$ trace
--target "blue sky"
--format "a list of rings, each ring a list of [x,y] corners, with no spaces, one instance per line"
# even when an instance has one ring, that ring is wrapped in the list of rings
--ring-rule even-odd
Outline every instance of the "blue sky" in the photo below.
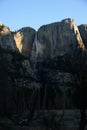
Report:
[[[29,26],[37,30],[40,26],[54,22],[61,21],[63,19],[68,18],[72,18],[76,21],[77,25],[83,24],[87,24],[87,14],[86,16],[87,10],[87,4],[86,0],[0,0],[0,22],[6,25],[7,26],[9,26],[12,31],[15,31],[23,27]]]

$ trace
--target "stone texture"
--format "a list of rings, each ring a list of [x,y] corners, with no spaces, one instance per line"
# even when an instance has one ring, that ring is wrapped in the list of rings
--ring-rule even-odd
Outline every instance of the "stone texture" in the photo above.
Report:
[[[70,19],[66,19],[60,22],[50,24],[42,26],[38,31],[37,36],[37,40],[38,38],[36,50],[38,56],[36,57],[41,57],[46,58],[51,57],[51,58],[56,56],[60,55],[60,56],[65,54],[74,55],[74,54],[77,50],[77,48],[84,48],[84,43],[83,45],[82,39],[79,32],[77,25],[76,25],[74,20]]]
[[[31,60],[34,61],[37,59],[38,60],[42,60],[46,58],[52,58],[56,56],[61,56],[67,54],[68,54],[71,56],[75,55],[75,52],[76,54],[78,48],[83,49],[85,49],[86,45],[85,46],[86,39],[86,27],[84,27],[81,24],[81,27],[79,26],[79,30],[78,29],[77,25],[76,25],[74,20],[70,19],[66,19],[59,22],[54,23],[50,24],[41,26],[37,32],[32,28],[28,27],[25,27],[21,29],[16,32],[11,32],[10,29],[2,24],[0,26],[0,42],[2,47],[7,48],[14,50],[19,50],[19,52],[28,57],[31,57]],[[85,28],[84,31],[84,37],[83,34],[83,30],[82,32],[81,30],[79,34],[80,27],[81,29],[82,27]],[[80,35],[81,32],[81,36]],[[80,37],[82,36],[82,38]],[[83,38],[83,42],[82,40]],[[84,45],[83,43],[84,41]]]
[[[12,33],[9,28],[2,24],[0,24],[0,44],[2,48],[14,51],[18,51],[15,43],[13,38]]]
[[[81,36],[85,47],[87,50],[87,24],[83,24],[79,26],[78,26],[80,33]]]
[[[85,73],[82,78],[84,79],[82,83],[87,84],[86,80],[87,78],[87,64],[86,37],[86,28],[85,30],[81,24],[82,29],[78,28],[73,19],[65,19],[63,21],[47,25],[42,26],[37,32],[33,29],[28,27],[20,29],[16,32],[10,32],[9,28],[5,27],[2,23],[0,26],[0,45],[1,43],[0,52],[0,108],[0,116],[4,115],[7,119],[11,117],[11,119],[14,123],[23,125],[27,123],[29,126],[30,120],[34,125],[34,122],[41,124],[42,121],[48,125],[53,123],[53,119],[54,121],[54,130],[56,122],[59,128],[58,120],[54,120],[54,116],[51,116],[53,110],[55,111],[55,109],[59,110],[58,117],[63,114],[63,109],[64,111],[64,119],[63,121],[65,126],[68,126],[65,128],[66,130],[70,123],[71,128],[73,126],[72,119],[72,115],[66,113],[70,111],[65,111],[64,109],[72,109],[76,107],[72,100],[72,94],[75,88],[79,86],[78,84],[81,77],[79,77],[79,72],[82,72],[83,69]],[[29,58],[30,56],[30,60],[34,61],[34,68],[32,66],[30,63]],[[6,51],[9,46],[10,50],[19,50],[19,52],[14,51]],[[44,118],[45,114],[44,113],[47,109],[47,114],[51,115]],[[76,70],[77,75],[73,74]],[[37,114],[36,119],[34,114]],[[69,112],[73,114],[74,111]],[[80,116],[78,113],[78,120]],[[35,69],[34,72],[31,68]],[[80,34],[84,32],[84,35]],[[18,48],[15,49],[15,45]],[[14,47],[13,41],[15,43]],[[41,116],[38,116],[38,112],[39,114]],[[1,130],[3,128],[0,126]],[[52,117],[52,120],[49,118]],[[79,32],[80,29],[80,33]]]
[[[29,57],[30,57],[32,50],[32,48],[33,44],[36,31],[33,29],[29,27],[24,27],[26,28],[23,28],[14,33],[14,39],[17,47],[20,52],[21,53],[26,56]]]
[[[29,112],[31,105],[30,107],[31,101],[35,100],[36,92],[39,87],[39,82],[38,84],[37,79],[31,68],[29,60],[25,57],[19,53],[18,52],[8,51],[6,49],[0,48],[0,105],[0,116],[6,116],[22,114],[28,110]],[[18,121],[17,118],[16,121]],[[33,98],[35,99],[30,99]],[[24,106],[23,104],[24,101]],[[33,92],[33,96],[32,94]],[[37,98],[36,99],[37,101]]]
[[[50,110],[50,106],[52,109],[61,109],[63,108],[64,98],[66,103],[65,109],[66,108],[67,110],[67,108],[71,109],[76,107],[75,106],[72,102],[72,100],[70,96],[69,98],[70,92],[71,94],[74,90],[74,87],[76,83],[76,80],[73,73],[71,73],[70,68],[71,64],[69,62],[69,57],[68,60],[64,59],[64,57],[60,58],[60,57],[55,58],[57,59],[52,58],[54,59],[47,60],[40,62],[37,63],[37,68],[38,72],[39,80],[42,85],[43,88],[47,86],[46,91],[46,96],[47,94],[46,100],[46,104],[49,104],[46,106],[48,110],[49,108]],[[66,95],[66,97],[63,96]],[[51,99],[50,97],[51,94]]]

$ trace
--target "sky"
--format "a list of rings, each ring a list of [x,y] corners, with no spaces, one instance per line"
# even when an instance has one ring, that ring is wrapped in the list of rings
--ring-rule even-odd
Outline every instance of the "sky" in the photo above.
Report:
[[[37,30],[39,29],[39,27],[45,24],[47,24],[55,22],[59,22],[64,19],[66,18],[70,18],[74,19],[77,25],[83,24],[87,24],[87,0],[0,0],[0,23],[2,23],[7,26],[13,31],[17,31],[17,30],[22,28],[23,27],[31,27]]]

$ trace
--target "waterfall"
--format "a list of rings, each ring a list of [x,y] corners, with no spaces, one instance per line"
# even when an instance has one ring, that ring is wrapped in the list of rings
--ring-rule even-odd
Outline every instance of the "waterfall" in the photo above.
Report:
[[[32,47],[31,58],[30,58],[33,70],[35,71],[36,69],[37,57],[37,53],[36,55],[37,51],[37,33],[36,31],[34,42]]]
[[[51,43],[51,47],[50,54],[51,58],[55,57],[57,54],[57,44],[56,40],[57,34],[57,30],[55,28],[55,32],[52,28],[52,30]]]

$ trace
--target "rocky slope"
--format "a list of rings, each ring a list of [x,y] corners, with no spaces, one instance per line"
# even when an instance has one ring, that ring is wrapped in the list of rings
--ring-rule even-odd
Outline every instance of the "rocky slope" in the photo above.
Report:
[[[57,110],[62,109],[64,114],[64,109],[72,109],[79,108],[79,104],[77,108],[73,98],[73,93],[80,82],[83,86],[87,84],[86,77],[87,79],[87,49],[86,51],[87,45],[87,37],[86,39],[87,32],[86,25],[77,26],[74,20],[70,19],[65,19],[60,22],[52,23],[53,24],[44,25],[39,28],[37,32],[32,28],[26,27],[21,29],[16,32],[11,32],[9,28],[2,24],[0,24],[0,105],[0,113],[1,117],[9,118],[13,124],[21,124],[25,123],[28,125],[31,120],[38,119],[37,123],[43,124],[45,118],[47,121],[47,115],[44,114],[45,110]],[[34,116],[37,111],[41,112],[39,116]],[[0,123],[3,126],[2,120]],[[83,97],[81,101],[85,100]],[[49,118],[51,118],[51,114]],[[8,118],[7,121],[8,123]],[[86,100],[86,96],[85,97]]]

